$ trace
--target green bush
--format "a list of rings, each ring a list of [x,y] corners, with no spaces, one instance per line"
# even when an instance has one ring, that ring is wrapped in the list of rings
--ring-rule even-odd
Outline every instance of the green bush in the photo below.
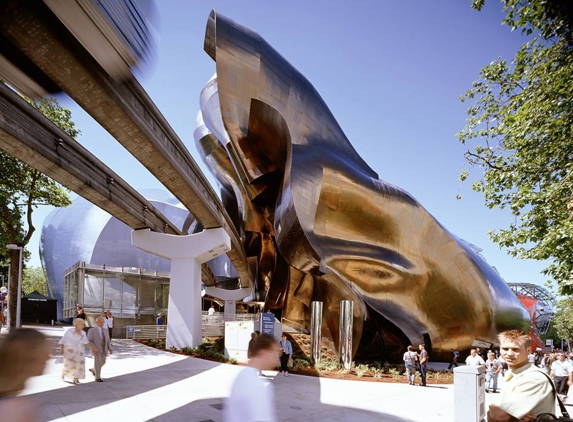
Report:
[[[364,376],[370,369],[368,365],[363,364],[359,364],[354,367],[354,371],[356,375],[360,378]]]
[[[193,354],[194,348],[188,347],[183,347],[182,350],[183,353],[187,355],[189,355]]]
[[[238,363],[236,359],[234,358],[230,358],[228,361],[229,364],[236,365]]]

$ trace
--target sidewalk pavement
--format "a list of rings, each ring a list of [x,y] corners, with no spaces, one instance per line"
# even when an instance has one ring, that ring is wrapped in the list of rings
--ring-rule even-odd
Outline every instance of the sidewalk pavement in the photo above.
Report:
[[[142,345],[134,341],[113,339],[113,353],[102,370],[103,383],[96,383],[93,376],[87,371],[93,364],[93,358],[86,358],[86,378],[79,386],[61,380],[61,364],[56,364],[53,358],[48,362],[44,375],[30,379],[24,393],[34,399],[40,411],[40,421],[77,422],[105,421],[138,422],[142,421],[175,422],[181,421],[192,422],[222,421],[222,409],[224,398],[228,396],[234,379],[241,367],[227,364],[221,364],[162,351]],[[278,421],[346,421],[350,420],[400,422],[418,421],[431,422],[453,422],[453,385],[431,385],[423,387],[400,384],[339,380],[293,375],[288,377],[278,376],[276,371],[264,372],[274,385]],[[48,336],[54,356],[60,351],[57,343],[64,331],[58,327],[47,327],[39,329]],[[486,407],[497,398],[500,394],[486,394]]]

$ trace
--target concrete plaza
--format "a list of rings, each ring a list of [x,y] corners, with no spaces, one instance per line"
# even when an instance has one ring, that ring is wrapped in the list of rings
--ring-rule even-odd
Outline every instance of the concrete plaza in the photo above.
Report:
[[[31,379],[24,393],[34,398],[40,410],[40,421],[77,422],[185,421],[192,422],[222,421],[222,406],[229,393],[234,378],[241,367],[182,356],[150,348],[131,340],[113,339],[114,353],[109,358],[102,371],[103,383],[97,383],[88,371],[80,386],[61,381],[61,365],[50,359],[42,376]],[[431,385],[426,388],[401,384],[338,380],[294,375],[287,377],[277,376],[276,372],[267,372],[275,388],[278,421],[377,421],[400,422],[404,421],[453,422],[454,406],[452,385]],[[64,332],[58,326],[39,329],[49,336],[53,355],[60,351],[57,342]],[[486,394],[487,405],[498,398],[500,394]],[[93,359],[86,358],[86,368],[92,367]]]

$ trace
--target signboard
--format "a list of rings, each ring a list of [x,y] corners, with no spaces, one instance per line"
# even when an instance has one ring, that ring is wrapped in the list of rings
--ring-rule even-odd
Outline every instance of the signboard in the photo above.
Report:
[[[553,345],[553,340],[551,339],[546,339],[546,346],[548,346],[552,347]]]
[[[272,336],[274,336],[274,321],[275,319],[274,314],[270,313],[262,313],[261,316],[260,321],[261,319],[260,326],[261,324],[260,330],[262,334],[268,334]]]

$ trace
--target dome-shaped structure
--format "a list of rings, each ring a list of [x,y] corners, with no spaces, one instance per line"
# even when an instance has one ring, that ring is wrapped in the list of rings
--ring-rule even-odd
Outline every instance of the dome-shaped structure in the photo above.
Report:
[[[83,262],[87,264],[117,267],[133,267],[165,273],[170,273],[170,264],[169,260],[152,255],[134,247],[131,243],[131,228],[81,197],[77,197],[69,207],[56,209],[47,216],[42,227],[40,246],[41,261],[54,297],[58,300],[58,317],[62,317],[62,306],[64,298],[64,272],[78,262]],[[186,209],[170,194],[158,189],[139,191],[147,200],[185,233],[192,233],[199,229],[194,219]],[[208,264],[219,279],[226,279],[236,277],[236,272],[226,256],[222,256]]]

